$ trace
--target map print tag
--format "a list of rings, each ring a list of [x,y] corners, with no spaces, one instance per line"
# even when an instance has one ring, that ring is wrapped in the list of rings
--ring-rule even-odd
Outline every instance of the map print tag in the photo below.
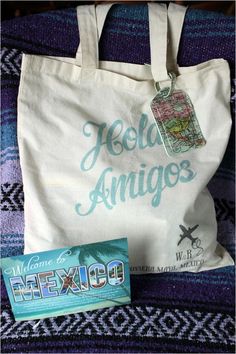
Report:
[[[158,92],[151,103],[151,108],[161,136],[162,138],[165,149],[169,156],[181,153],[204,146],[206,142],[200,128],[193,105],[188,95],[182,90],[174,90],[175,78],[176,78],[174,74],[169,74],[172,80],[171,87],[166,87],[160,90],[158,83],[156,85]]]

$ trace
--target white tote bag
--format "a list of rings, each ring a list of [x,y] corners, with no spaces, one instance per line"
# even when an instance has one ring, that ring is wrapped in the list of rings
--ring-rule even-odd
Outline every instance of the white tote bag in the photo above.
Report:
[[[229,104],[230,88],[228,63],[223,59],[211,60],[196,66],[179,68],[176,61],[182,25],[184,20],[185,8],[171,4],[167,10],[163,4],[148,4],[150,33],[151,65],[139,65],[98,61],[98,36],[101,32],[109,6],[100,6],[96,11],[94,5],[81,6],[77,8],[81,47],[75,59],[29,55],[23,55],[20,89],[18,99],[18,138],[25,197],[25,253],[40,251],[123,237],[128,237],[131,268],[132,273],[176,271],[201,271],[234,264],[231,257],[216,241],[217,227],[213,200],[206,187],[221,161],[227,145],[231,126]],[[174,71],[177,76],[175,88],[184,90],[192,101],[201,130],[206,142],[205,146],[170,157],[165,152],[150,105],[157,93],[154,83],[158,82],[161,88],[171,86],[168,70]],[[170,43],[167,50],[167,37]]]

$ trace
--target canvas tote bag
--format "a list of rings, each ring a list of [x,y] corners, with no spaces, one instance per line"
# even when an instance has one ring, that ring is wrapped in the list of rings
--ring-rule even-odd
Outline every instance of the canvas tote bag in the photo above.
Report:
[[[168,9],[163,4],[148,4],[150,35],[151,65],[140,65],[98,61],[98,40],[109,6],[101,6],[96,10],[94,5],[78,6],[77,11],[81,46],[75,59],[23,54],[22,68],[18,101],[18,138],[25,197],[25,253],[40,251],[123,237],[128,238],[131,269],[133,273],[176,271],[201,271],[230,265],[234,263],[224,248],[216,242],[217,226],[213,200],[206,187],[221,161],[227,145],[231,126],[229,105],[230,89],[228,63],[222,59],[212,60],[195,66],[182,68],[177,66],[177,53],[186,8],[171,4]],[[190,97],[206,144],[202,147],[169,157],[166,153],[150,105],[157,93],[155,82],[162,88],[171,86],[169,70],[177,75],[174,89],[181,89]]]

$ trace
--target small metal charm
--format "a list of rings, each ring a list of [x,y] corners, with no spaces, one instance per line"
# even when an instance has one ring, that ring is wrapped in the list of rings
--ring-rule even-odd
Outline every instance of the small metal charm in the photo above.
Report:
[[[171,83],[170,87],[167,87],[160,89],[159,83],[155,83],[157,94],[151,102],[151,108],[166,150],[168,155],[173,155],[181,153],[204,146],[206,142],[200,128],[193,105],[188,95],[182,90],[174,90],[176,78],[175,74],[170,73]]]

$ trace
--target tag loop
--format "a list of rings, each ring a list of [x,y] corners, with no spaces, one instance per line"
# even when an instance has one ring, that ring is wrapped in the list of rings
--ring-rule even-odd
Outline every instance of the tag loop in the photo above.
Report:
[[[166,95],[163,94],[163,98],[165,98],[169,97],[172,93],[175,87],[176,80],[176,76],[175,73],[171,72],[167,74],[169,75],[167,76],[169,76],[171,80],[171,84],[168,91]],[[155,82],[154,85],[157,92],[161,91],[160,85],[159,82]]]

